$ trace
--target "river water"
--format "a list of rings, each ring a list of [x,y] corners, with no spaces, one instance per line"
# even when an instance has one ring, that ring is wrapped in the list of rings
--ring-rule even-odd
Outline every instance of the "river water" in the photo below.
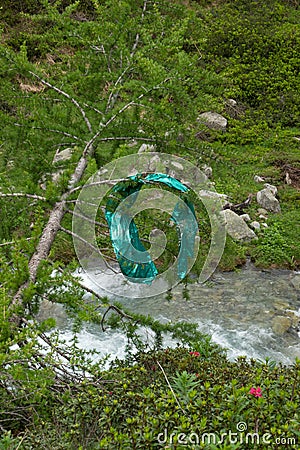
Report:
[[[173,289],[171,300],[167,300],[165,294],[143,299],[118,298],[127,308],[137,313],[148,314],[164,322],[168,321],[175,322],[184,320],[197,323],[200,331],[211,335],[213,341],[226,348],[229,359],[233,360],[240,355],[263,360],[267,358],[286,364],[292,364],[300,355],[300,273],[284,270],[259,270],[249,263],[242,269],[234,272],[216,273],[204,286],[196,282],[189,285],[189,300],[183,299],[183,286],[179,285]],[[109,330],[103,333],[98,325],[86,325],[79,334],[79,344],[82,348],[98,350],[102,356],[110,354],[110,359],[123,357],[127,338],[120,332]],[[63,339],[71,339],[71,325],[60,307],[48,307],[41,308],[40,317],[52,316],[56,318]],[[108,294],[94,284],[88,274],[80,274],[84,284],[95,289],[100,294]],[[111,285],[117,279],[113,274],[107,273],[105,282]],[[145,339],[151,339],[151,332],[143,330]],[[176,345],[172,340],[166,340],[165,345]],[[122,285],[122,292],[126,297],[126,286]]]

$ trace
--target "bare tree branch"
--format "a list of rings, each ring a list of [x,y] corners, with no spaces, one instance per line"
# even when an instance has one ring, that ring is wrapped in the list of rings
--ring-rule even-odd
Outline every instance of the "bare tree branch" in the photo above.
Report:
[[[0,197],[19,197],[32,198],[36,200],[38,200],[47,201],[46,197],[40,196],[35,194],[19,193],[1,193],[0,191]]]
[[[70,215],[76,216],[82,219],[94,224],[95,225],[99,225],[97,226],[103,227],[108,229],[109,228],[108,225],[98,221],[91,219],[83,214],[81,214],[69,209],[67,209],[66,212],[72,214]],[[102,233],[108,236],[110,234],[106,232],[104,232]]]
[[[118,78],[115,83],[113,89],[112,89],[108,99],[106,109],[106,113],[113,108],[119,95],[120,90],[115,90],[119,84],[123,81],[124,76],[129,69],[130,69],[130,65],[128,65]]]
[[[116,137],[111,137],[101,138],[97,140],[100,142],[102,142],[116,140],[126,140],[137,141],[137,140],[150,142],[154,142],[157,141],[153,138],[149,138],[138,136],[139,137],[133,136],[132,137],[126,136],[122,137],[118,136]]]
[[[5,242],[0,244],[0,247],[11,245],[17,244],[16,243],[16,241],[8,241],[10,242]],[[30,237],[28,238],[24,239],[28,241],[32,239],[31,237]]]
[[[87,117],[85,112],[77,100],[76,100],[64,91],[60,89],[43,79],[33,72],[29,71],[30,74],[36,78],[43,84],[47,86],[57,92],[69,99],[79,110],[87,126],[88,129],[92,134],[93,130],[91,124],[88,118]]]
[[[44,127],[39,127],[33,126],[32,129],[36,129],[50,132],[64,135],[64,136],[72,138],[81,142],[87,142],[82,139],[76,136],[66,132],[60,130],[52,129]],[[26,125],[24,125],[16,123],[14,125],[19,127],[23,127]]]
[[[117,86],[122,83],[124,77],[126,73],[130,70],[132,61],[137,49],[138,44],[140,39],[140,35],[139,32],[137,32],[130,56],[130,60],[127,66],[123,71],[116,81],[107,101],[106,112],[107,112],[113,108],[116,102],[119,95],[120,90],[116,90]],[[146,11],[148,0],[145,0],[144,3],[141,18],[141,22],[143,21]]]
[[[139,42],[140,36],[139,32],[138,34],[137,32],[134,44],[131,52],[130,56],[132,59],[135,53]],[[145,0],[144,3],[141,17],[141,21],[143,21],[146,11],[148,0]]]
[[[185,415],[186,413],[183,409],[172,387],[165,372],[163,368],[159,362],[160,361],[156,361],[156,362],[161,370],[163,374],[169,388],[178,406]]]
[[[94,251],[99,252],[99,249],[90,243],[88,242],[80,236],[73,232],[61,226],[60,229],[60,230],[73,237],[74,237],[82,242]],[[113,272],[117,274],[118,272],[106,262],[104,258],[103,260],[108,269],[112,270]],[[107,258],[112,259],[113,261],[117,261],[113,258],[111,258],[107,256]]]
[[[127,180],[124,178],[120,179],[108,180],[103,180],[87,184],[86,184],[83,186],[78,186],[70,190],[70,194],[74,193],[75,192],[84,188],[100,185],[105,184],[111,184],[112,186],[119,182]],[[91,205],[95,205],[93,204],[91,203]]]
[[[101,327],[103,332],[105,332],[104,323],[105,318],[107,314],[110,310],[114,310],[116,312],[123,318],[125,318],[133,320],[133,317],[130,316],[125,313],[117,307],[114,305],[110,305],[106,311],[103,315],[101,322]],[[98,309],[100,307],[99,305]]]
[[[99,45],[101,46],[91,45],[92,50],[95,50],[97,52],[102,53],[105,57],[107,65],[108,72],[111,73],[112,73],[110,62],[110,57],[111,55],[108,56],[104,46],[103,44]]]

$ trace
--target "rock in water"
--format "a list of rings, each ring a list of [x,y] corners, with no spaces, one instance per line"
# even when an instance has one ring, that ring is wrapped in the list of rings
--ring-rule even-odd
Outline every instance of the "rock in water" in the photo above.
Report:
[[[291,318],[286,316],[275,316],[272,321],[272,329],[275,334],[282,335],[289,330],[292,324]]]

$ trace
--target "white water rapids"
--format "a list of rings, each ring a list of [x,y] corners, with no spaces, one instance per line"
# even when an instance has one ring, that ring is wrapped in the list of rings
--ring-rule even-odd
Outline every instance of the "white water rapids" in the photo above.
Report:
[[[195,282],[189,285],[190,300],[183,299],[182,284],[173,289],[173,299],[167,300],[164,295],[142,299],[132,299],[124,297],[114,298],[125,305],[127,309],[153,317],[165,322],[170,321],[174,323],[183,320],[197,323],[200,331],[211,335],[213,341],[226,348],[229,359],[233,360],[240,355],[262,360],[269,359],[286,364],[292,364],[296,357],[300,359],[300,273],[284,270],[259,270],[249,264],[244,268],[235,272],[216,273],[208,283],[201,285]],[[120,332],[109,330],[103,333],[98,325],[86,325],[78,335],[79,344],[82,348],[98,350],[102,356],[110,354],[110,359],[123,357],[126,344],[126,336]],[[41,307],[39,318],[54,317],[63,339],[68,340],[72,338],[71,325],[60,305],[49,307]],[[118,280],[112,272],[105,275],[101,274],[101,286],[108,287]],[[107,293],[94,284],[89,275],[80,273],[85,285],[93,288],[101,295]],[[126,284],[114,287],[121,293],[126,296]],[[144,328],[143,333],[145,339],[153,339],[152,333]],[[165,340],[164,345],[176,345],[172,340]]]

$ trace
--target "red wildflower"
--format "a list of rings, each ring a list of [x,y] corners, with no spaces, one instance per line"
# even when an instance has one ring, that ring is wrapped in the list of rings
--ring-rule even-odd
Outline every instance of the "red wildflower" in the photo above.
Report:
[[[190,353],[190,354],[197,357],[200,356],[200,352],[194,351],[192,351],[188,353]]]
[[[255,388],[253,387],[252,387],[249,392],[249,394],[254,395],[256,397],[262,397],[262,391],[260,387]]]

